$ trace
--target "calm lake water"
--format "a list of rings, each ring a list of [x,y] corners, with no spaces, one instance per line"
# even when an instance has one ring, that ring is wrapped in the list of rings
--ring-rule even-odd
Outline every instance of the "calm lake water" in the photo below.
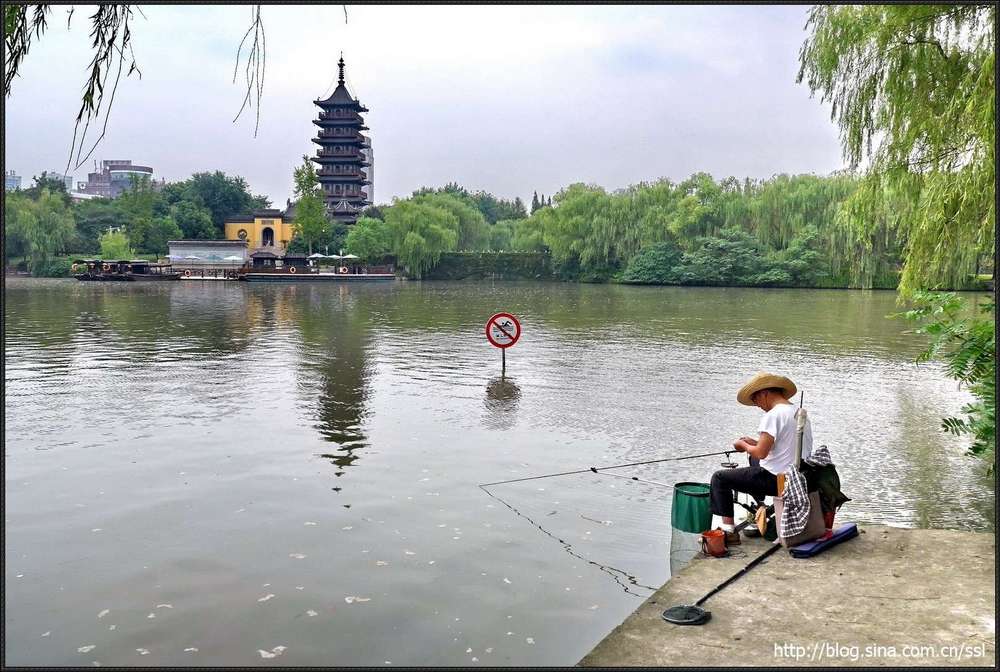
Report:
[[[735,392],[747,376],[762,368],[786,373],[804,389],[817,443],[829,445],[850,498],[839,518],[906,526],[994,530],[993,488],[959,440],[939,432],[939,419],[970,399],[934,365],[913,365],[922,343],[885,315],[898,311],[892,292],[620,287],[531,283],[398,283],[375,286],[294,286],[183,282],[154,285],[8,279],[5,310],[5,631],[7,665],[573,665],[668,578],[670,491],[602,475],[571,476],[496,487],[492,499],[476,484],[542,473],[716,450],[756,428],[760,411],[735,404]],[[523,337],[508,353],[506,385],[499,382],[500,355],[484,338],[485,318],[502,309],[522,317]],[[657,481],[708,480],[719,458],[627,469],[626,473]]]

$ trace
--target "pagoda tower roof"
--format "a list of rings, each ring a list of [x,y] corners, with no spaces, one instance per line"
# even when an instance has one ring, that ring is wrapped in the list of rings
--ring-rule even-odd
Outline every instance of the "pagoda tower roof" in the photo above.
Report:
[[[360,104],[347,90],[346,86],[341,82],[336,88],[332,94],[327,98],[323,100],[314,101],[318,104]]]
[[[329,97],[322,100],[318,99],[314,102],[318,105],[355,105],[362,108],[360,101],[355,98],[351,94],[346,87],[344,75],[345,62],[341,54],[338,64],[339,74],[338,85]]]

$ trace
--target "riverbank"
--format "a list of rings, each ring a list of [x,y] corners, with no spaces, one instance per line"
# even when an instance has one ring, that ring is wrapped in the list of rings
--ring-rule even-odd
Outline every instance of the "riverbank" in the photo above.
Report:
[[[669,606],[694,602],[766,548],[766,541],[746,540],[740,548],[747,554],[725,559],[696,559],[652,596],[578,663],[586,667],[655,666],[789,666],[874,665],[929,666],[934,665],[995,666],[995,535],[991,533],[864,526],[861,535],[812,559],[798,560],[780,551],[713,597],[705,605],[713,614],[710,622],[701,626],[681,626],[665,623],[660,614]]]

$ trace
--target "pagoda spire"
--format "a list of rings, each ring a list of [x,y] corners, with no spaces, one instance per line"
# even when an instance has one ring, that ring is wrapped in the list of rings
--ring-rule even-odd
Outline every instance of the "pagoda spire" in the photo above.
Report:
[[[345,64],[342,51],[340,57],[338,64],[339,70],[339,75],[338,84],[342,86],[344,83],[344,72]]]

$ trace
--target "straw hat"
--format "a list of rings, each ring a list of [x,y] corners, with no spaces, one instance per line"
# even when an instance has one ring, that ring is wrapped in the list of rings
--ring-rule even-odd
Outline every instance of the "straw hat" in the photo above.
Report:
[[[737,395],[737,400],[740,404],[750,406],[754,405],[750,398],[754,393],[764,389],[773,388],[781,388],[786,399],[790,398],[795,395],[797,391],[797,387],[789,378],[765,372],[757,372],[747,383],[742,386]]]

